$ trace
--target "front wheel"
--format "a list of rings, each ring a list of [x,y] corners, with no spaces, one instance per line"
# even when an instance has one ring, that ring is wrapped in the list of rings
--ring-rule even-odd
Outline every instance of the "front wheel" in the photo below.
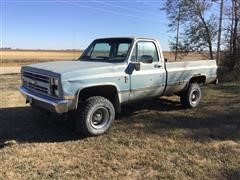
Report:
[[[187,90],[180,96],[180,100],[182,105],[187,108],[194,108],[198,106],[201,100],[202,95],[200,86],[198,85],[200,84],[194,83],[192,84],[190,84]]]
[[[82,104],[80,104],[80,108],[77,111],[75,118],[76,126],[77,126],[77,130],[81,133],[88,136],[92,136],[99,135],[104,133],[109,129],[115,118],[115,110],[113,104],[107,99],[103,97],[99,96],[94,96],[89,98]]]

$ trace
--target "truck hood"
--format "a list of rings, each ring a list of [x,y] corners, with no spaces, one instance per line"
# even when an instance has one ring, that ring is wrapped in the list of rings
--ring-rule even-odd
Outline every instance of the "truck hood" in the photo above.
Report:
[[[105,62],[98,62],[80,61],[57,61],[53,62],[50,62],[34,64],[28,65],[22,68],[25,69],[29,69],[27,68],[34,69],[39,69],[39,71],[48,71],[51,73],[63,74],[75,71],[88,70],[88,69],[101,68],[115,65],[113,63]]]
[[[93,79],[98,79],[101,75],[101,77],[113,75],[116,73],[120,72],[124,72],[125,68],[127,67],[126,63],[118,63],[100,62],[78,61],[58,61],[54,62],[50,62],[35,64],[24,66],[23,65],[22,70],[38,73],[48,75],[52,77],[61,77],[62,81],[73,81],[84,80],[92,78]]]

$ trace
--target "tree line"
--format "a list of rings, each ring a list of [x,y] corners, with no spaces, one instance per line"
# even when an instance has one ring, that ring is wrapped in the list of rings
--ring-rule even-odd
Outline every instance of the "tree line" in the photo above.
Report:
[[[208,53],[209,58],[213,59],[217,58],[218,65],[227,66],[231,71],[236,66],[240,66],[240,0],[165,0],[161,10],[165,11],[169,22],[168,26],[170,31],[174,32],[174,37],[169,41],[171,50],[175,52],[175,60],[180,59],[189,52],[194,51]]]

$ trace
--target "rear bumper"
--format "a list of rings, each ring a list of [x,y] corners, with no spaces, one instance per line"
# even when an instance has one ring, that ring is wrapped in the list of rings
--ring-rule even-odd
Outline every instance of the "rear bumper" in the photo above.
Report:
[[[36,106],[49,111],[59,113],[64,113],[68,112],[69,106],[71,102],[69,101],[71,100],[59,100],[48,97],[47,97],[40,95],[36,95],[34,94],[30,91],[23,87],[20,87],[19,89],[22,94],[26,99],[26,101],[30,103],[34,106]]]

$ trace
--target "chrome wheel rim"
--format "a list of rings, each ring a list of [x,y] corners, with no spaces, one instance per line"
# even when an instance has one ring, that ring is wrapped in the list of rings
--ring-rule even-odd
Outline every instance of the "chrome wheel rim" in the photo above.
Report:
[[[91,118],[91,126],[96,129],[100,129],[107,125],[108,122],[110,117],[108,109],[104,107],[100,107],[98,108],[92,113]]]
[[[192,93],[190,99],[191,97],[191,103],[194,105],[198,104],[200,98],[200,94],[199,90],[194,90]]]

